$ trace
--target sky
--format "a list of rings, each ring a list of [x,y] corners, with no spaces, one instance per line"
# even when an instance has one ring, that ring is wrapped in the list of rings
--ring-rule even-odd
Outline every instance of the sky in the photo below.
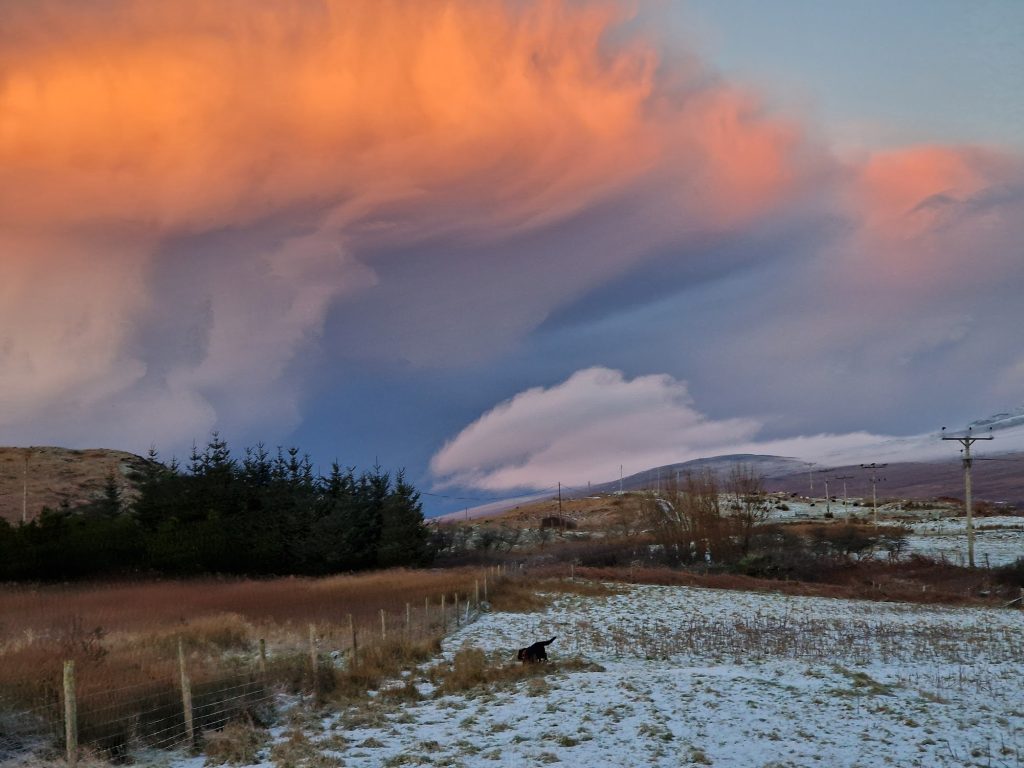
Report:
[[[781,452],[811,461],[881,439],[921,434],[1024,406],[1024,3],[989,0],[833,3],[739,0],[637,3],[499,0],[178,3],[0,1],[0,444],[114,448],[182,457],[217,429],[230,445],[298,445],[320,465],[404,467],[432,514],[530,489],[604,481],[652,466],[736,451]]]

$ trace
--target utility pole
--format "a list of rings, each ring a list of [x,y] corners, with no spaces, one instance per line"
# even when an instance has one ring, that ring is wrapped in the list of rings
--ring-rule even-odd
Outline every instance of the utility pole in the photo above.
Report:
[[[826,517],[831,519],[830,499],[828,485],[828,479],[827,476],[824,480],[825,489],[826,509]]]
[[[558,525],[564,537],[566,528],[565,525],[565,521],[562,515],[562,505],[561,484],[559,480],[558,485]]]
[[[30,456],[31,448],[27,448],[24,457],[23,480],[23,497],[21,521],[23,525],[27,523],[27,503],[28,491],[27,486],[29,458]]]
[[[876,470],[887,466],[887,463],[880,464],[874,463],[869,464],[860,464],[861,469],[868,469],[872,470],[871,476],[872,490],[872,515],[873,525],[877,527],[878,523],[877,516],[877,503],[876,486],[877,482],[886,480],[883,478],[878,477]]]
[[[963,447],[963,456],[962,460],[964,475],[966,522],[968,550],[968,563],[971,568],[975,567],[974,556],[974,538],[972,500],[971,471],[972,460],[970,452],[970,448],[973,443],[980,440],[992,440],[994,436],[977,437],[972,435],[969,430],[966,436],[946,436],[944,426],[941,440],[947,441],[954,440],[961,443]]]
[[[839,480],[843,481],[843,503],[846,522],[849,523],[850,519],[847,497],[847,489],[846,480],[853,479],[854,476],[837,476],[832,479],[839,481]]]
[[[813,499],[813,472],[814,462],[807,462],[809,479],[809,497]]]

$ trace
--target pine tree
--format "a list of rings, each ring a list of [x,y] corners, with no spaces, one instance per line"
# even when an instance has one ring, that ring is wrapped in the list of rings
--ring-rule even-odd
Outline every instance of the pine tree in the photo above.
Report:
[[[403,470],[398,472],[393,490],[384,501],[382,508],[382,520],[380,542],[378,548],[378,565],[382,567],[426,565],[429,560],[428,533],[424,521],[419,493],[406,481]]]

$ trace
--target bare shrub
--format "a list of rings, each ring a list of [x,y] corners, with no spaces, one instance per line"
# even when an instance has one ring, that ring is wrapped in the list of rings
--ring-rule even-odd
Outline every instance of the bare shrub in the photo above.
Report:
[[[748,554],[756,527],[762,524],[768,519],[771,509],[771,499],[764,490],[763,479],[750,465],[741,463],[733,466],[728,474],[726,486],[733,532],[738,541],[741,555]]]
[[[682,484],[670,483],[666,492],[660,496],[645,494],[641,503],[641,513],[652,537],[660,547],[666,561],[671,564],[718,559],[733,546],[729,538],[729,526],[722,509],[717,477],[708,470],[698,474],[687,473]]]
[[[1020,557],[1013,563],[996,569],[996,578],[1003,583],[1024,588],[1024,557]]]

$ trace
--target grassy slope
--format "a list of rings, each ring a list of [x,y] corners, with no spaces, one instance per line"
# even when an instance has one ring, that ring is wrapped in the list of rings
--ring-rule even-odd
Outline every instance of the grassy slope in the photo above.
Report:
[[[28,521],[39,515],[44,507],[57,508],[63,500],[73,505],[89,501],[101,495],[107,478],[112,474],[117,480],[124,494],[131,495],[133,488],[128,478],[129,473],[145,465],[145,459],[127,452],[105,449],[76,450],[54,447],[0,447],[0,516],[12,523],[21,520],[24,500]]]

